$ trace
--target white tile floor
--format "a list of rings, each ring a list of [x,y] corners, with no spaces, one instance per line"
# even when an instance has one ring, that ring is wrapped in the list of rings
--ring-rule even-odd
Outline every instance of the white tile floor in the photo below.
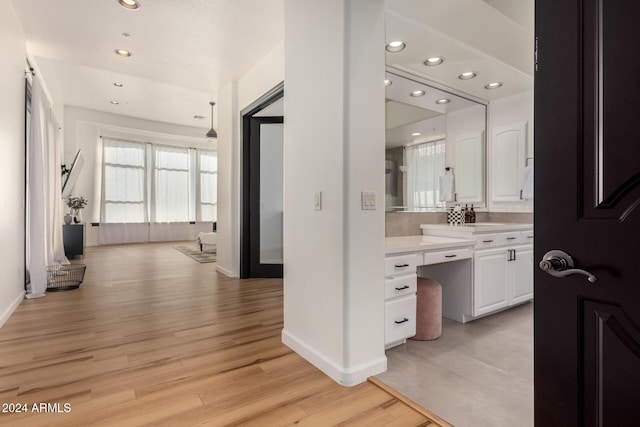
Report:
[[[443,318],[443,333],[439,339],[432,341],[418,341],[408,340],[406,344],[387,350],[388,370],[376,377],[457,427],[533,427],[533,303],[527,303],[509,310],[464,324]]]

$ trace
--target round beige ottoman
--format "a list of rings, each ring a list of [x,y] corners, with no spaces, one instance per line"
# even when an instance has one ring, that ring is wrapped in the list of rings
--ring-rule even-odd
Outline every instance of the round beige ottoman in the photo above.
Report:
[[[433,340],[439,338],[442,332],[442,286],[436,281],[431,279],[418,277],[417,282],[417,304],[416,327],[416,335],[410,339],[417,340]]]

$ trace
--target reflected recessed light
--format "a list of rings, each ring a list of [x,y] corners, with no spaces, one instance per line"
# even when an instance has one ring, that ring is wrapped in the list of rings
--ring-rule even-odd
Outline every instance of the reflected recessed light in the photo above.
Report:
[[[504,84],[501,82],[493,82],[484,86],[485,89],[495,89],[500,87]]]
[[[412,92],[409,94],[413,97],[419,97],[424,96],[426,92],[422,90],[416,90]]]
[[[401,41],[397,40],[399,41],[392,41],[387,44],[385,48],[387,51],[392,52],[398,52],[403,50],[406,46],[405,42]]]
[[[117,87],[122,88],[123,86],[123,84],[119,82],[114,82],[113,85]]]
[[[113,100],[109,102],[114,105],[118,105],[119,103],[119,101]]]
[[[450,101],[450,99],[444,98],[434,101],[437,103],[435,104],[440,104],[440,105],[444,104],[448,104]]]
[[[424,65],[429,66],[434,66],[442,64],[444,62],[444,58],[442,57],[431,57],[424,61]]]
[[[136,0],[118,0],[118,3],[123,7],[129,10],[135,10],[139,9],[140,5]]]
[[[417,136],[419,136],[422,134],[419,132],[415,132],[410,135],[415,137]]]
[[[384,81],[384,85],[387,86],[388,86],[392,85],[392,81],[388,79],[385,79]]]
[[[461,73],[458,77],[459,79],[464,80],[472,79],[476,77],[477,77],[478,73],[474,71],[468,71]]]
[[[122,49],[115,49],[114,52],[118,55],[124,57],[129,57],[132,55],[129,51]]]

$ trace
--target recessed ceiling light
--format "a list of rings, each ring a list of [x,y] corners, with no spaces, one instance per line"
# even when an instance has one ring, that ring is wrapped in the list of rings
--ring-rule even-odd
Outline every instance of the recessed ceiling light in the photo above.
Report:
[[[114,52],[118,55],[124,57],[129,57],[132,55],[129,51],[122,49],[115,49]]]
[[[501,82],[493,82],[484,86],[485,89],[495,89],[500,87],[504,84]]]
[[[448,104],[450,101],[450,99],[444,98],[434,101],[437,102],[435,103],[440,105],[444,104]]]
[[[426,92],[422,90],[416,90],[412,92],[409,94],[413,97],[419,97],[424,96]]]
[[[464,80],[472,79],[476,77],[477,77],[478,73],[474,71],[468,71],[461,73],[458,77],[459,79]]]
[[[392,41],[387,44],[385,48],[387,51],[392,52],[398,52],[403,50],[406,46],[405,42],[398,40],[396,41]]]
[[[136,0],[118,0],[118,3],[123,7],[129,10],[135,10],[139,9],[140,5]]]
[[[419,136],[422,134],[419,132],[415,132],[410,135],[415,137],[417,136]]]
[[[122,34],[123,38],[126,38],[127,39],[131,37],[131,34],[127,32],[123,32]]]
[[[388,79],[385,79],[384,81],[384,85],[387,86],[388,86],[392,85],[392,81]]]
[[[424,65],[429,66],[434,66],[442,64],[444,62],[444,58],[442,57],[431,57],[424,61]]]
[[[123,86],[123,84],[119,82],[114,82],[113,85],[117,87],[122,88]]]
[[[119,101],[113,100],[109,102],[114,105],[118,105],[119,103]]]

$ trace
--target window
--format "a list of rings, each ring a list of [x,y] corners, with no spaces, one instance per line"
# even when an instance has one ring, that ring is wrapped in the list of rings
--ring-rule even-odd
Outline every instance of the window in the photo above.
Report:
[[[199,173],[199,188],[198,194],[200,218],[197,218],[201,221],[217,221],[217,156],[215,152],[211,151],[198,151]]]
[[[103,189],[101,221],[107,223],[179,222],[198,221],[217,221],[217,157],[214,151],[160,145],[103,137]]]
[[[439,177],[444,173],[445,163],[445,140],[438,140],[440,141],[428,142],[406,147],[406,152],[408,170],[407,175],[407,205],[414,208],[424,208],[445,207],[445,202],[440,201],[439,186]]]
[[[189,221],[189,154],[188,149],[184,148],[160,146],[153,146],[154,156],[154,168],[153,185],[154,201],[152,210],[152,222],[184,222]]]
[[[103,222],[122,222],[133,223],[146,221],[146,207],[145,152],[145,145],[139,143],[103,138],[103,192],[101,217]]]

